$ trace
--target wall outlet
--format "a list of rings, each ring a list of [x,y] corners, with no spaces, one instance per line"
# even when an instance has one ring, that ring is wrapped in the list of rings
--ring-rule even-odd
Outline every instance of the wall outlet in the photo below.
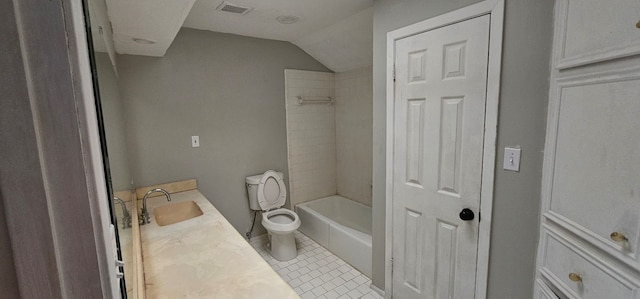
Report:
[[[191,136],[191,145],[193,148],[198,147],[200,146],[199,137],[200,136]]]

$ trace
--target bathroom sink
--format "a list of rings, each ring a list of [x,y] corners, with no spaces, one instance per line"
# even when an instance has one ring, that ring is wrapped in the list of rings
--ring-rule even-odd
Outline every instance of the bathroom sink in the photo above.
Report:
[[[197,217],[203,215],[203,213],[199,206],[193,201],[183,202],[174,204],[170,204],[154,208],[154,214],[156,222],[159,226],[164,226],[169,225],[180,222]]]

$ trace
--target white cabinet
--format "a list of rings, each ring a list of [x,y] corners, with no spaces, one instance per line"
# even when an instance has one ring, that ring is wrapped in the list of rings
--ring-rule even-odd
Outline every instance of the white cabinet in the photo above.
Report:
[[[537,279],[534,291],[534,299],[558,299],[558,297],[541,279]]]
[[[556,5],[555,31],[542,190],[542,214],[537,266],[536,298],[547,298],[543,288],[551,289],[562,298],[640,298],[640,27],[640,0],[601,1],[597,0],[557,0]]]
[[[615,265],[609,263],[585,246],[578,245],[568,236],[557,232],[551,227],[543,231],[544,246],[541,250],[542,261],[539,270],[543,277],[564,294],[571,298],[599,299],[604,298],[627,298],[631,299],[636,298],[639,293],[640,287],[630,274],[625,275],[623,269],[616,269]]]
[[[591,0],[557,0],[556,5],[556,30],[556,34],[554,38],[555,46],[554,52],[557,67],[564,68],[586,65],[596,62],[605,61],[628,56],[640,54],[640,35],[636,26],[640,16],[640,12],[638,0],[617,0],[613,1]]]

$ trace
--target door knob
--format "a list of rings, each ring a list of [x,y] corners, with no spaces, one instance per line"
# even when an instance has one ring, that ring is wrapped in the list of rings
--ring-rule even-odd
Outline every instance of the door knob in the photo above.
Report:
[[[473,211],[472,210],[468,208],[464,208],[460,213],[459,216],[461,220],[468,221],[473,220],[475,217],[475,215]]]

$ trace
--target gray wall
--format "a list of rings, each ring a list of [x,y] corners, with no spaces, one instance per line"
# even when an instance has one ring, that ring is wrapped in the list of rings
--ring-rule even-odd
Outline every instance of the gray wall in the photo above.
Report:
[[[28,109],[27,90],[16,23],[16,18],[12,1],[8,0],[0,0],[0,4],[3,8],[0,12],[0,51],[0,61],[3,71],[0,75],[0,91],[4,98],[0,102],[0,137],[5,138],[23,136],[24,131],[30,131],[30,128],[18,127],[21,117],[26,117],[31,114],[22,111]],[[0,293],[7,298],[19,298],[20,296],[17,274],[15,268],[11,241],[4,204],[5,197],[8,191],[2,183],[0,176]],[[5,159],[5,154],[9,159],[17,156],[6,154],[3,145],[7,146],[9,142],[1,142],[0,147],[0,165],[5,169],[10,161]],[[24,151],[23,147],[16,147],[12,145],[10,151]],[[11,134],[8,128],[12,130],[17,130],[19,134]]]
[[[197,178],[200,191],[218,208],[237,230],[244,234],[250,225],[251,217],[245,189],[245,177],[272,169],[284,172],[287,178],[287,158],[284,87],[284,69],[328,71],[325,67],[300,49],[290,43],[182,28],[164,57],[157,58],[123,55],[118,58],[121,92],[123,97],[132,174],[135,187],[193,178]],[[191,135],[199,135],[201,147],[190,148]],[[264,231],[260,226],[258,216],[255,235]]]
[[[548,95],[548,82],[552,36],[553,9],[554,1],[506,0],[500,105],[499,109],[498,150],[496,165],[492,233],[489,267],[488,298],[528,298],[532,296],[538,227],[541,173]],[[433,1],[411,0],[376,0],[374,4],[374,92],[373,153],[374,157],[373,174],[374,188],[373,192],[374,234],[373,283],[380,288],[384,288],[384,246],[385,192],[385,128],[386,114],[385,107],[386,33],[395,29],[478,2],[477,0],[443,0]],[[523,151],[520,173],[506,172],[501,167],[503,148],[508,145],[520,145]]]
[[[7,298],[20,298],[19,286],[17,280],[10,237],[6,220],[5,211],[3,201],[2,192],[0,192],[0,293]]]
[[[95,53],[95,57],[99,83],[100,98],[104,119],[105,131],[108,149],[110,170],[113,188],[114,192],[132,189],[125,131],[126,133],[124,114],[120,91],[118,85],[118,79],[108,54],[104,53]]]

